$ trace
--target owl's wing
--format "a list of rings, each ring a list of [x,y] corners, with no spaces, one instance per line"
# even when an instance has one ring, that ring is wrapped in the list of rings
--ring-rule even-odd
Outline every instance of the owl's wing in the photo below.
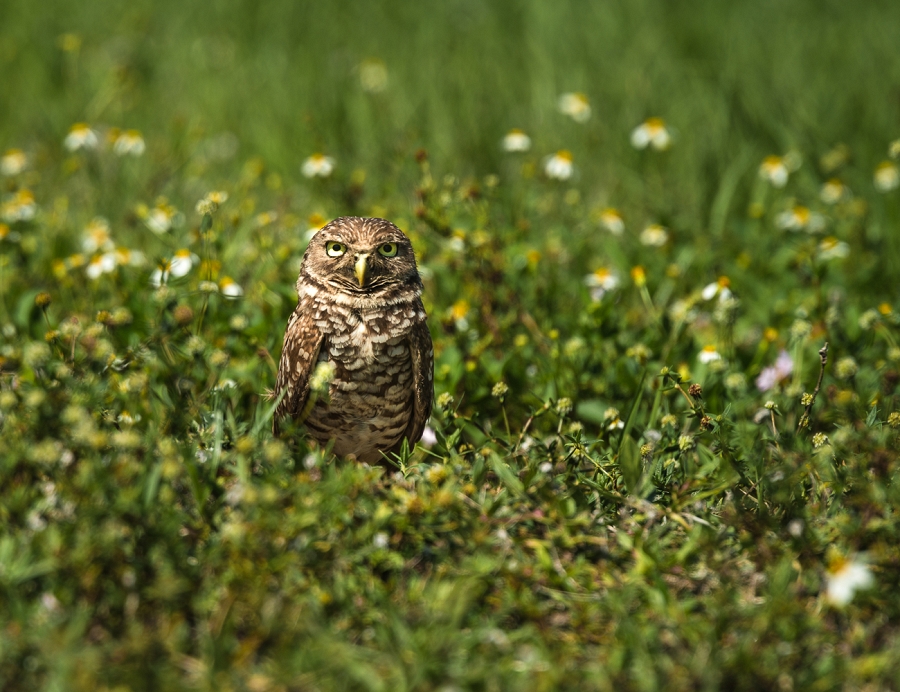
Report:
[[[413,373],[414,400],[413,413],[405,433],[411,448],[422,436],[425,425],[431,414],[433,395],[433,362],[434,356],[432,339],[427,324],[423,321],[415,325],[410,333],[409,342],[410,352],[412,357]]]
[[[311,313],[302,300],[289,319],[286,329],[273,398],[280,401],[275,412],[273,422],[273,433],[278,435],[280,419],[284,417],[296,418],[301,415],[308,399],[310,390],[310,380],[323,340],[323,335],[311,318]]]

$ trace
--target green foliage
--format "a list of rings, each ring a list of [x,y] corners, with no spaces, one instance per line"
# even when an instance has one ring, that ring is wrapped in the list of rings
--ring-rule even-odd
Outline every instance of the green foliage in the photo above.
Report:
[[[900,614],[896,461],[900,444],[898,116],[897,5],[820,2],[634,2],[268,3],[75,2],[7,3],[0,11],[0,148],[0,186],[0,681],[3,690],[610,689],[891,689],[899,686]],[[411,236],[419,258],[435,347],[434,440],[372,469],[337,460],[295,430],[273,439],[271,389],[300,259],[311,231],[341,213],[389,217]],[[583,91],[592,110],[587,120],[559,112],[558,98]],[[514,127],[529,134],[531,149],[505,152],[500,140]],[[670,146],[634,148],[629,135],[645,133],[667,132]],[[552,155],[575,165],[572,175],[546,173]]]

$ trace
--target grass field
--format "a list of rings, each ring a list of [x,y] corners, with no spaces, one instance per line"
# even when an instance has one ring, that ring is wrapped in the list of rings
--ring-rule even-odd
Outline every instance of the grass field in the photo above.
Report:
[[[2,690],[699,690],[884,690],[900,688],[900,488],[900,295],[900,4],[822,0],[570,2],[302,3],[10,1],[0,6],[0,682]],[[399,459],[394,473],[342,462],[298,439],[273,439],[268,401],[300,261],[311,231],[345,214],[383,216],[408,232],[418,255],[436,351],[433,443]]]

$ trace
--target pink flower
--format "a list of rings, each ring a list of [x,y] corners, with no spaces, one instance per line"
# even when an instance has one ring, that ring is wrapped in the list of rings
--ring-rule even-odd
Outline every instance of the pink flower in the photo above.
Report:
[[[787,378],[792,374],[793,368],[793,360],[785,350],[781,350],[776,360],[774,365],[764,368],[760,373],[755,382],[758,389],[762,392],[768,391]]]

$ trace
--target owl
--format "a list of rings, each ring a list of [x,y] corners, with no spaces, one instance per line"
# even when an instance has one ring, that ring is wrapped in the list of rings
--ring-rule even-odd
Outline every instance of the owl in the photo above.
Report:
[[[410,241],[402,231],[384,219],[341,216],[314,234],[304,255],[296,287],[300,301],[287,323],[274,394],[278,402],[274,420],[275,435],[286,416],[303,424],[311,437],[324,444],[332,440],[334,454],[370,464],[382,461],[385,454],[397,453],[406,439],[411,447],[420,439],[431,411],[433,395],[433,347],[421,298],[423,288]]]

